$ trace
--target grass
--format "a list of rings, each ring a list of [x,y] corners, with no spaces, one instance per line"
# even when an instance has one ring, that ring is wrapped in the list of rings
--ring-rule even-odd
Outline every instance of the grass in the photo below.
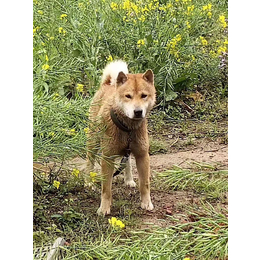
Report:
[[[210,176],[214,171],[213,167],[209,165],[202,165],[200,172],[183,169],[179,168],[157,174],[152,184],[152,195],[156,196],[159,187],[165,187],[159,189],[162,196],[166,198],[168,193],[175,194],[187,190],[197,196],[197,201],[193,203],[182,203],[181,212],[179,206],[175,208],[174,213],[170,214],[162,211],[162,205],[157,205],[157,210],[152,214],[154,223],[161,219],[166,223],[164,228],[146,221],[148,215],[139,208],[139,194],[135,191],[125,191],[120,180],[113,181],[116,188],[112,213],[126,225],[126,229],[113,229],[108,222],[108,217],[98,217],[95,213],[98,206],[99,192],[82,187],[80,192],[57,190],[53,193],[47,192],[43,194],[34,194],[35,206],[44,205],[44,209],[35,210],[34,242],[35,248],[41,248],[54,241],[57,236],[64,237],[70,243],[62,249],[64,259],[183,259],[187,257],[199,259],[227,259],[227,210],[222,201],[216,204],[216,200],[212,200],[211,191],[223,186],[227,187],[226,172],[215,171],[214,176],[214,182]],[[41,211],[45,220],[37,218]],[[221,192],[225,192],[227,188],[221,188]],[[199,177],[205,181],[199,182]]]

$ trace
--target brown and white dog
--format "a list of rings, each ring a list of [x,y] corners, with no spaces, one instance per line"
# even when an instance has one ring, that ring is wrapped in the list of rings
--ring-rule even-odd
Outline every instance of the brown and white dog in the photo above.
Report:
[[[151,201],[150,194],[150,163],[148,151],[149,149],[149,142],[147,128],[147,121],[146,116],[155,104],[156,96],[156,91],[154,85],[154,76],[152,70],[148,70],[144,73],[136,74],[129,74],[126,62],[119,60],[109,63],[104,69],[101,81],[101,86],[94,96],[89,112],[89,119],[93,122],[98,122],[106,128],[99,140],[103,148],[102,153],[104,158],[101,162],[101,172],[103,179],[102,183],[101,204],[97,212],[100,215],[110,214],[110,208],[112,201],[112,195],[111,191],[114,168],[114,161],[115,155],[124,155],[128,146],[135,158],[138,172],[140,193],[141,197],[141,208],[152,211],[154,207]],[[95,154],[93,150],[96,146],[96,138],[93,138],[94,129],[90,125],[90,130],[88,134],[88,140],[87,169],[88,173],[94,170],[94,164]],[[126,165],[125,176],[125,184],[131,187],[135,187],[136,185],[133,179],[130,158]],[[111,110],[115,116],[117,121],[126,128],[128,132],[120,128],[111,117]],[[129,132],[131,133],[131,141],[129,141]]]

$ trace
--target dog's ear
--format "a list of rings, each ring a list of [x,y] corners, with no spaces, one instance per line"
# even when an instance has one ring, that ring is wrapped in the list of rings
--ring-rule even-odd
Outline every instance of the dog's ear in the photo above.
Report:
[[[117,77],[117,81],[116,79],[117,86],[123,85],[127,80],[127,76],[124,74],[125,73],[121,71],[121,73],[120,71]]]
[[[143,74],[143,78],[148,82],[152,84],[154,83],[154,75],[152,71],[153,70],[148,69],[150,70],[148,70]]]

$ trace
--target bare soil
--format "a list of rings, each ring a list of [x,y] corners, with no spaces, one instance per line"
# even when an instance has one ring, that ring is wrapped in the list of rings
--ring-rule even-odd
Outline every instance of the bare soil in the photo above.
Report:
[[[201,143],[194,148],[184,151],[177,151],[172,153],[151,155],[150,158],[150,162],[151,172],[160,172],[170,168],[174,165],[179,166],[183,168],[190,168],[192,162],[205,163],[210,164],[214,166],[218,169],[227,169],[228,165],[228,146],[223,144],[219,144],[218,142],[209,142],[205,143]],[[84,171],[86,166],[86,161],[81,158],[75,158],[69,162],[69,166],[70,165],[77,168],[81,171]],[[136,175],[137,173],[135,161],[134,159],[132,160],[134,173]],[[98,164],[95,165],[97,172],[100,168]]]

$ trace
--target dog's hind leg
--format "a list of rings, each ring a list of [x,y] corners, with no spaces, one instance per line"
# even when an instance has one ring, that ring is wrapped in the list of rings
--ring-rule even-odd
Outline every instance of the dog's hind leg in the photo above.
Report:
[[[131,187],[136,187],[136,184],[133,179],[132,170],[131,160],[131,156],[129,156],[129,158],[127,162],[126,161],[125,175],[124,177],[125,185]]]
[[[153,210],[154,207],[151,201],[150,194],[150,161],[148,151],[145,155],[141,156],[136,156],[136,162],[139,178],[139,186],[141,198],[141,208],[149,210]]]

